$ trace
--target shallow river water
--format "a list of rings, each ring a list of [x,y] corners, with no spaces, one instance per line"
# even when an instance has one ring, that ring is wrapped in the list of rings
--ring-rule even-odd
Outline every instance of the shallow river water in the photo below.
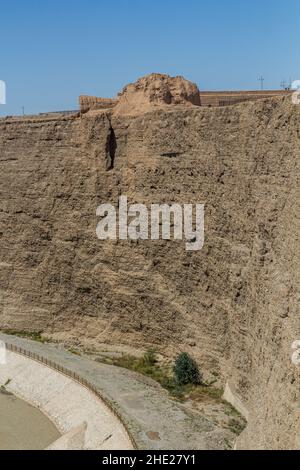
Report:
[[[52,422],[40,411],[24,401],[12,395],[0,392],[0,450],[35,450],[44,449],[61,436]]]

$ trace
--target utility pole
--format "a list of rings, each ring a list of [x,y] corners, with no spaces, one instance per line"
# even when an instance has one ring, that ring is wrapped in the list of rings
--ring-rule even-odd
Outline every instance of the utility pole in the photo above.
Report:
[[[286,82],[284,79],[283,82],[282,80],[280,85],[283,90],[286,90],[286,85],[287,87]]]
[[[258,80],[261,84],[261,90],[264,90],[264,80],[265,80],[263,76],[260,76],[258,79]]]
[[[26,107],[22,106],[22,114],[24,117],[25,113],[25,108]]]

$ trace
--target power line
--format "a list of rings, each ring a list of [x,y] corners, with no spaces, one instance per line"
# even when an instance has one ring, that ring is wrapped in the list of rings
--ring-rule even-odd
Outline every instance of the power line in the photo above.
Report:
[[[263,76],[260,76],[258,79],[258,80],[261,84],[261,90],[264,90],[264,80],[265,80]]]
[[[283,90],[286,90],[287,86],[286,81],[284,80],[282,80],[280,85]]]

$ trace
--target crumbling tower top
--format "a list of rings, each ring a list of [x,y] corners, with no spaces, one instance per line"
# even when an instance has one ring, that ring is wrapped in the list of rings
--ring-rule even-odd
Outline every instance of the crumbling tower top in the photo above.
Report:
[[[146,108],[155,105],[191,105],[200,106],[200,93],[197,85],[185,79],[181,76],[172,77],[164,74],[153,73],[139,79],[134,83],[127,85],[118,96],[118,107],[131,107],[135,108],[137,105]]]

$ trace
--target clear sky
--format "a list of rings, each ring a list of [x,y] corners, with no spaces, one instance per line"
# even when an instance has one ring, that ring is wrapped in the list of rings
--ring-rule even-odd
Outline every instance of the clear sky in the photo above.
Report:
[[[0,80],[5,80],[7,87],[7,106],[0,105],[0,115],[20,114],[24,105],[26,114],[52,110],[76,109],[78,95],[83,94],[112,97],[125,85],[143,75],[154,72],[182,75],[198,84],[201,89],[259,89],[258,76],[263,75],[265,79],[265,88],[279,88],[281,80],[300,79],[299,35],[300,27],[300,0],[71,0],[0,0]]]

